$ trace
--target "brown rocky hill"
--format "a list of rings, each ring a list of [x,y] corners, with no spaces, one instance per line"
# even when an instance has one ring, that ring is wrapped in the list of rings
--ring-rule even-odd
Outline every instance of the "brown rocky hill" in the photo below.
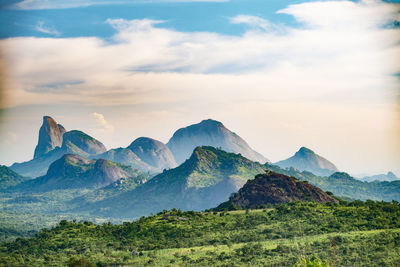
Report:
[[[269,171],[264,174],[259,174],[255,176],[255,179],[247,181],[245,185],[226,202],[223,203],[215,209],[225,209],[229,207],[242,209],[262,207],[268,204],[275,204],[299,201],[312,201],[320,203],[330,202],[334,203],[339,201],[319,188],[308,183],[300,181],[295,178]]]

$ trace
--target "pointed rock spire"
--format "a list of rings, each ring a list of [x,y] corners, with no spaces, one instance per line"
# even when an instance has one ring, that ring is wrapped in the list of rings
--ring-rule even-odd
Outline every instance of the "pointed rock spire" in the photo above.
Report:
[[[38,143],[35,149],[34,158],[37,158],[49,152],[57,147],[61,147],[63,139],[63,135],[66,131],[62,125],[56,123],[54,119],[49,116],[43,116],[43,123],[39,131],[39,138]]]

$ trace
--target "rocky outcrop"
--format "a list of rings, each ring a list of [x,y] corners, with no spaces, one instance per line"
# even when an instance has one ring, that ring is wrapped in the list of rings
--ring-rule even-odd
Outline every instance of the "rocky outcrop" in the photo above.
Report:
[[[99,141],[81,131],[75,130],[64,133],[62,148],[66,150],[69,149],[68,153],[74,152],[72,153],[79,152],[76,154],[81,154],[85,153],[89,154],[98,154],[103,153],[107,151],[106,147]],[[80,151],[73,151],[77,149]]]
[[[174,157],[168,147],[163,143],[154,139],[146,137],[140,137],[133,141],[128,147],[128,148],[144,162],[153,167],[159,170],[168,169],[173,168],[177,166]]]
[[[320,203],[330,202],[335,204],[338,200],[324,192],[319,188],[308,183],[300,181],[295,178],[272,172],[266,172],[268,173],[256,175],[254,180],[248,180],[246,184],[235,194],[230,199],[227,203],[220,204],[223,206],[227,206],[236,207],[242,209],[263,207],[268,204],[273,204],[286,203],[296,201],[312,201]]]
[[[263,156],[255,151],[239,136],[225,127],[221,122],[210,119],[204,120],[199,123],[177,130],[167,144],[167,145],[172,152],[177,163],[180,164],[190,157],[195,147],[202,146],[210,146],[221,149],[228,152],[238,153],[251,160],[263,163],[269,161]]]
[[[57,147],[61,147],[63,140],[63,135],[66,131],[62,125],[56,123],[54,119],[48,116],[43,116],[43,123],[39,131],[39,140],[34,152],[34,158],[37,158],[51,151]]]

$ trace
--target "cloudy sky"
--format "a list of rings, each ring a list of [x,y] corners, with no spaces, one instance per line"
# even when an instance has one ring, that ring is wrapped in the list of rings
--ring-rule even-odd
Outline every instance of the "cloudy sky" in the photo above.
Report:
[[[2,60],[0,136],[0,165],[32,159],[43,115],[50,115],[68,130],[80,129],[100,140],[109,148],[126,146],[137,137],[149,136],[166,143],[176,129],[210,118],[222,121],[227,127],[241,136],[255,149],[274,162],[289,157],[302,146],[308,147],[335,163],[339,169],[354,174],[373,174],[393,171],[400,177],[400,21],[400,4],[390,1],[366,0],[362,1],[202,0],[123,0],[119,1],[95,0],[7,0],[0,3],[0,45]]]

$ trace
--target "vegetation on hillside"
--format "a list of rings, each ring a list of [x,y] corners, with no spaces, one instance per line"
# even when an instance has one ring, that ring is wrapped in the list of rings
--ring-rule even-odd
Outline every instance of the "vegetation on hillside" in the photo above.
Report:
[[[258,210],[214,212],[199,212],[174,210],[161,212],[155,216],[143,217],[136,221],[115,225],[108,223],[97,225],[90,222],[71,222],[63,220],[53,229],[43,230],[33,238],[27,239],[20,238],[13,242],[3,243],[0,247],[0,264],[7,266],[62,265],[75,261],[83,260],[98,266],[104,266],[108,264],[130,264],[139,266],[150,265],[200,265],[205,266],[214,265],[225,266],[257,264],[266,263],[272,265],[292,265],[306,261],[313,261],[318,258],[335,266],[395,266],[400,264],[400,206],[398,202],[391,203],[367,201],[343,202],[339,204],[334,203],[320,204],[310,202],[281,204],[268,209]]]

